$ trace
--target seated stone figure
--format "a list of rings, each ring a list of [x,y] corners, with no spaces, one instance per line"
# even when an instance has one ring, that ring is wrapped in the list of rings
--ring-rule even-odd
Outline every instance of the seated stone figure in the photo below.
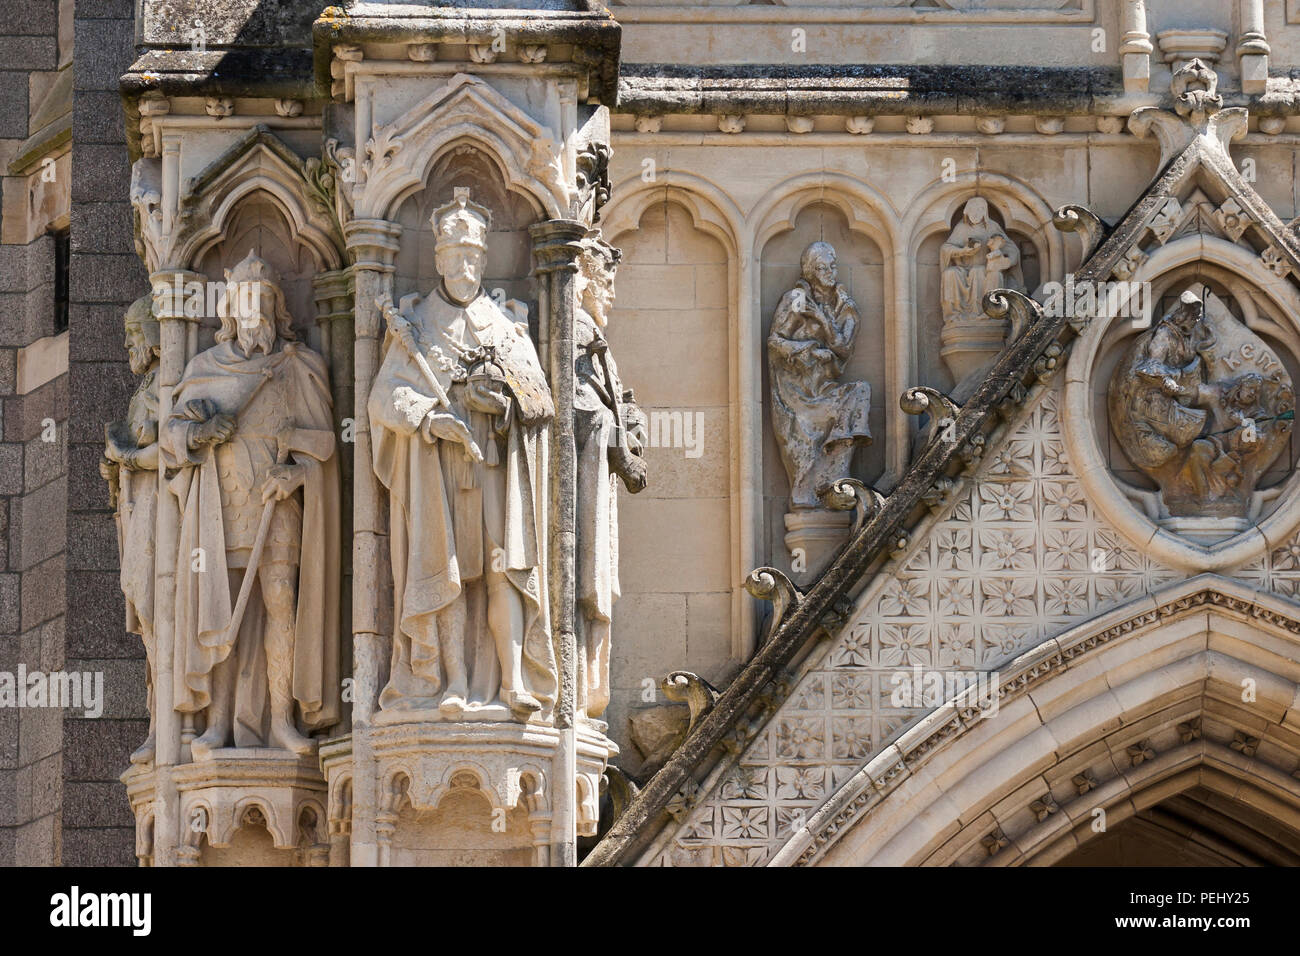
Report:
[[[1294,391],[1281,372],[1265,375],[1250,371],[1232,376],[1219,354],[1222,348],[1200,297],[1190,290],[1182,293],[1178,304],[1148,330],[1136,336],[1118,365],[1108,391],[1109,418],[1114,434],[1129,460],[1158,484],[1165,509],[1171,517],[1244,518],[1260,474],[1277,458],[1287,441],[1294,413]],[[1248,330],[1237,328],[1229,315],[1220,327],[1227,335],[1253,335]]]
[[[854,448],[872,441],[869,427],[870,387],[866,382],[840,383],[839,378],[852,354],[859,323],[857,305],[837,278],[836,252],[828,242],[814,242],[805,249],[800,260],[802,276],[782,298],[774,315],[768,340],[774,430],[790,484],[793,510],[818,508],[820,492],[838,479],[847,477]]]

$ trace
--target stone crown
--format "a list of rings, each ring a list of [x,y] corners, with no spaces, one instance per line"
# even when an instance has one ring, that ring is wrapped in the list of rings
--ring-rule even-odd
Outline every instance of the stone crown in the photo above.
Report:
[[[470,200],[468,187],[455,187],[453,201],[436,209],[431,219],[436,236],[435,249],[439,250],[454,246],[469,246],[484,250],[491,221],[491,214],[488,209]]]

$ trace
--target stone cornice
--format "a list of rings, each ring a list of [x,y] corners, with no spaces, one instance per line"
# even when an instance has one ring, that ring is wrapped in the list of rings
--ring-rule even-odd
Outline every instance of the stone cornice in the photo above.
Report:
[[[990,115],[1029,113],[1076,115],[1129,112],[1138,106],[1174,107],[1171,94],[1126,94],[1120,67],[1015,67],[1011,66],[871,64],[757,64],[722,66],[690,66],[660,63],[623,63],[619,70],[617,112],[651,116],[679,113],[841,114]],[[1277,78],[1264,98],[1224,92],[1225,106],[1249,105],[1255,115],[1287,115],[1300,109],[1300,82]]]
[[[855,113],[1022,112],[1038,110],[1080,115],[1096,110],[1101,101],[1123,97],[1122,75],[1118,68],[1035,68],[1031,67],[798,64],[763,64],[724,66],[692,66],[626,63],[620,68],[617,111],[644,114],[697,113]]]
[[[580,10],[518,10],[462,9],[432,6],[359,4],[350,8],[345,16],[330,15],[339,8],[329,7],[313,25],[315,68],[317,80],[322,89],[329,89],[331,50],[338,44],[399,43],[491,45],[503,41],[507,46],[555,44],[572,47],[571,60],[587,72],[590,97],[597,102],[611,104],[617,91],[621,27],[607,9],[592,0],[579,0]]]

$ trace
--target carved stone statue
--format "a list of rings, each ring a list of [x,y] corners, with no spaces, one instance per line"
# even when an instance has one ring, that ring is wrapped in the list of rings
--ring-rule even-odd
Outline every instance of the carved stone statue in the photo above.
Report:
[[[191,744],[196,760],[223,746],[280,748],[299,754],[309,753],[314,743],[299,731],[293,708],[296,700],[304,728],[323,728],[337,721],[339,713],[340,490],[327,368],[319,355],[295,339],[285,301],[272,268],[251,253],[226,275],[226,292],[219,304],[221,325],[216,344],[190,361],[173,395],[173,408],[161,439],[164,464],[179,470],[170,485],[180,500],[181,518],[176,580],[175,694],[177,711],[206,715],[206,730]]]
[[[126,419],[105,426],[105,453],[100,465],[101,474],[108,483],[117,526],[121,585],[125,598],[127,631],[140,634],[146,650],[146,685],[149,720],[148,737],[131,756],[131,762],[145,764],[153,760],[155,745],[154,702],[155,637],[154,630],[155,533],[156,529],[158,478],[158,368],[161,349],[159,324],[152,312],[153,296],[151,292],[135,300],[125,313],[125,342],[132,372],[142,379],[130,401]]]
[[[977,196],[966,203],[962,216],[941,248],[940,263],[942,271],[941,304],[945,322],[978,320],[986,318],[981,301],[987,292],[1001,287],[1024,292],[1024,283],[1020,265],[1020,254],[1015,244],[1000,226],[990,218],[987,200]]]
[[[642,456],[647,441],[645,415],[634,402],[631,390],[624,390],[604,333],[613,299],[613,279],[621,253],[593,233],[584,241],[576,284],[580,305],[575,315],[575,432],[577,452],[577,554],[578,644],[584,678],[580,683],[579,707],[595,719],[602,715],[610,699],[609,660],[613,606],[619,596],[617,482],[620,478],[629,492],[638,493],[646,487],[646,466]]]
[[[819,494],[834,481],[848,476],[853,448],[872,442],[869,426],[870,386],[865,382],[840,383],[838,379],[852,354],[860,319],[855,302],[837,279],[835,249],[827,242],[814,242],[805,249],[801,258],[802,278],[783,296],[775,312],[768,340],[774,431],[791,486],[791,500],[794,510],[819,508]]]
[[[468,189],[456,188],[454,201],[434,211],[435,263],[443,281],[429,296],[406,295],[397,310],[382,302],[389,327],[384,357],[369,400],[374,470],[390,494],[395,626],[390,678],[380,697],[381,708],[433,710],[445,719],[546,719],[556,694],[557,676],[542,569],[546,467],[543,434],[555,408],[518,302],[505,304],[515,313],[509,317],[480,287],[491,213],[469,199]]]
[[[1230,316],[1220,303],[1211,315],[1196,293],[1184,291],[1177,306],[1147,331],[1136,337],[1115,371],[1107,396],[1111,426],[1128,459],[1159,485],[1164,506],[1171,517],[1245,518],[1259,477],[1286,447],[1294,415],[1294,393],[1285,369],[1259,338]]]

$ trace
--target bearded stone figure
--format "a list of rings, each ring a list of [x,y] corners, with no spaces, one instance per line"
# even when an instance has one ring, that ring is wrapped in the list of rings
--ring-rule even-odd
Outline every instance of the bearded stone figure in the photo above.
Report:
[[[782,297],[774,315],[768,341],[774,430],[789,480],[793,510],[819,508],[819,497],[833,482],[849,476],[850,461],[855,448],[873,441],[868,424],[871,386],[865,382],[839,383],[839,377],[852,354],[860,320],[855,302],[837,278],[836,250],[827,242],[814,242],[805,249],[801,258],[802,278]]]
[[[162,462],[178,471],[170,483],[181,509],[176,581],[175,709],[206,716],[206,729],[191,745],[196,760],[226,746],[283,749],[302,756],[315,746],[299,729],[327,728],[339,718],[340,491],[328,372],[320,355],[297,341],[275,271],[252,252],[227,275],[215,345],[190,361],[173,395],[173,411],[163,427]]]
[[[1109,417],[1117,440],[1131,461],[1158,484],[1165,509],[1172,518],[1245,519],[1260,475],[1279,457],[1288,443],[1294,417],[1295,394],[1284,368],[1263,341],[1238,321],[1212,295],[1207,303],[1188,289],[1169,313],[1133,340],[1116,369],[1108,391]]]
[[[941,302],[945,323],[956,321],[972,321],[984,319],[983,298],[986,293],[1002,287],[1024,292],[1019,250],[1003,229],[990,218],[988,201],[977,196],[966,203],[962,216],[941,248],[940,263],[942,271]]]
[[[630,493],[638,493],[646,488],[646,416],[634,402],[631,390],[624,390],[604,333],[613,299],[613,278],[621,253],[593,233],[584,242],[575,286],[580,305],[575,314],[575,433],[577,456],[577,584],[580,667],[585,678],[579,682],[579,705],[592,719],[601,717],[610,701],[609,661],[613,607],[620,594],[618,574],[618,528],[617,483],[619,478]]]
[[[160,354],[160,328],[152,312],[153,296],[151,292],[135,300],[124,315],[125,341],[133,374],[142,378],[129,403],[126,419],[105,426],[105,451],[99,470],[109,486],[110,500],[115,512],[119,552],[120,579],[126,607],[126,631],[140,635],[146,651],[146,685],[149,720],[147,740],[130,756],[133,763],[147,764],[153,760],[155,745],[154,704],[155,665],[154,606],[155,550],[158,480],[158,370]]]
[[[379,699],[382,709],[428,711],[446,720],[547,719],[556,697],[557,677],[542,570],[546,489],[545,431],[555,409],[518,303],[507,303],[509,317],[481,287],[491,213],[470,200],[468,189],[457,187],[452,201],[434,212],[435,263],[442,282],[428,296],[406,295],[397,309],[380,300],[389,327],[383,360],[369,398],[374,470],[391,497],[390,540],[394,593],[394,633],[390,678]]]

